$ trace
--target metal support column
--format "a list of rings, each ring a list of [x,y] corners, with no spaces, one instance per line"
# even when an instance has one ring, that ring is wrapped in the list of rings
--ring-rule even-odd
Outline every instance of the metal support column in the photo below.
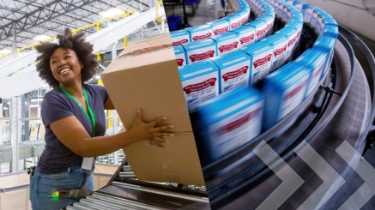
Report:
[[[16,24],[17,23],[13,22],[13,48],[12,49],[13,55],[15,55],[16,49]]]
[[[13,159],[10,170],[12,172],[17,172],[19,169],[19,140],[21,136],[21,128],[22,128],[20,120],[19,121],[21,114],[21,98],[19,97],[13,97],[12,99],[11,122],[11,139],[13,154]]]
[[[31,117],[29,115],[30,110],[29,112],[30,107],[29,96],[30,95],[26,94],[21,96],[21,100],[22,100],[20,109],[21,109],[22,112],[21,113],[20,118],[27,118]],[[23,128],[21,134],[21,141],[30,140],[29,135],[29,123],[31,123],[27,120],[25,120],[23,126],[22,126]]]

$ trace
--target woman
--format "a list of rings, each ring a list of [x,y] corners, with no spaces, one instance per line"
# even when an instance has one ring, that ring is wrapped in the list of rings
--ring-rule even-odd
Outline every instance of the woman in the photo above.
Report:
[[[137,141],[149,140],[161,148],[165,142],[164,136],[174,136],[166,131],[174,127],[170,125],[160,125],[166,118],[162,117],[151,122],[143,123],[140,109],[137,111],[137,115],[131,128],[126,132],[104,137],[106,126],[104,109],[115,109],[104,87],[97,85],[83,84],[95,74],[98,65],[92,52],[93,48],[91,44],[85,41],[82,33],[73,36],[70,30],[66,29],[63,35],[58,36],[59,44],[43,43],[37,46],[37,50],[40,54],[37,59],[37,70],[41,78],[54,88],[44,96],[41,109],[42,120],[46,129],[45,139],[46,145],[36,168],[32,174],[30,182],[30,198],[33,210],[56,210],[67,206],[75,200],[67,198],[54,199],[54,191],[60,190],[81,189],[94,190],[93,175],[90,166],[94,166],[88,157],[94,157],[110,153],[127,146]],[[89,167],[82,167],[83,162],[88,163]]]

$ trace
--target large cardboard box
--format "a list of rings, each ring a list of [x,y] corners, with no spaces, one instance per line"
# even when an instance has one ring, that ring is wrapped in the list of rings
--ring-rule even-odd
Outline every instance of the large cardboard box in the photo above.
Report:
[[[166,182],[174,182],[183,184],[204,185],[204,180],[191,124],[183,92],[176,61],[172,45],[172,41],[168,34],[142,41],[131,45],[126,49],[106,68],[102,74],[102,80],[121,119],[126,129],[129,129],[135,117],[137,108],[143,109],[143,121],[150,121],[162,116],[168,117],[167,123],[171,123],[175,125],[174,131],[175,137],[167,138],[168,144],[163,148],[161,148],[150,145],[147,141],[137,142],[123,149],[138,179],[147,181]]]

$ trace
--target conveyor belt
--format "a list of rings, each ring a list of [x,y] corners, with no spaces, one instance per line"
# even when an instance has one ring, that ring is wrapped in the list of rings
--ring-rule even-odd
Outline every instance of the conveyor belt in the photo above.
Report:
[[[294,150],[303,140],[307,141],[324,159],[331,166],[347,181],[353,174],[353,171],[334,150],[346,139],[357,151],[362,152],[365,145],[365,138],[373,119],[374,101],[373,91],[369,89],[368,81],[373,82],[373,72],[370,79],[366,76],[360,64],[355,58],[349,42],[341,35],[335,49],[335,56],[332,68],[332,80],[334,90],[342,94],[341,96],[331,93],[325,97],[329,99],[324,111],[315,124],[313,118],[317,119],[312,110],[317,110],[316,106],[304,113],[294,125],[280,136],[267,142],[279,154],[304,181],[303,185],[290,197],[284,203],[279,209],[297,209],[323,182],[321,178],[305,163],[295,155]],[[248,159],[234,169],[237,173],[226,174],[226,180],[223,185],[223,176],[219,178],[213,178],[208,187],[211,204],[213,209],[255,209],[283,182],[258,158],[247,155]],[[319,104],[324,94],[320,90],[316,95],[313,103]],[[306,204],[311,209],[316,208],[320,201],[316,200]],[[336,181],[330,186],[330,190],[340,183]],[[328,191],[323,193],[322,199],[327,199]],[[306,125],[313,123],[313,128],[309,129]],[[336,203],[338,208],[343,203]],[[340,31],[346,30],[340,27]]]
[[[79,209],[106,209],[104,210],[117,209],[157,210],[176,209],[192,210],[195,209],[210,209],[208,198],[204,187],[179,185],[175,183],[165,183],[145,182],[137,180],[130,166],[124,161],[110,181],[108,185],[88,196],[79,200],[66,208],[74,210]]]

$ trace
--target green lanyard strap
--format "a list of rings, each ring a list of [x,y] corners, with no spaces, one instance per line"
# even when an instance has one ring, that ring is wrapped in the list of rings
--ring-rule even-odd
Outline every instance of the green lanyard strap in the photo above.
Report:
[[[96,124],[96,119],[95,115],[90,106],[88,96],[86,91],[82,86],[82,90],[86,101],[87,108],[89,113],[86,112],[86,111],[81,104],[77,101],[75,97],[73,96],[60,84],[59,86],[62,91],[70,98],[77,103],[79,107],[83,110],[85,114],[88,118],[90,121],[92,127],[92,131],[91,136],[93,137],[95,136]]]

